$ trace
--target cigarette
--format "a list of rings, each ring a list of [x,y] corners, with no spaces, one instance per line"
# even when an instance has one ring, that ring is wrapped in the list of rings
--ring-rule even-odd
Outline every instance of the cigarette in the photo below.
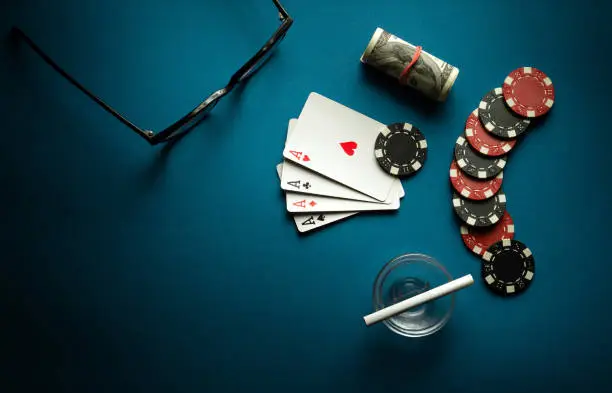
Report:
[[[447,295],[472,285],[474,282],[472,275],[469,274],[439,286],[415,296],[404,300],[363,317],[366,325],[369,326],[389,318],[398,314],[402,313],[411,308],[416,307],[425,303]]]

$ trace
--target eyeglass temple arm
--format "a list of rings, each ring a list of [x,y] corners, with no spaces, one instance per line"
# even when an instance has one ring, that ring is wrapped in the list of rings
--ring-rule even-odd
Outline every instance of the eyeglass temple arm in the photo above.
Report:
[[[238,71],[234,73],[230,79],[229,86],[234,86],[242,77],[245,72],[249,70],[258,59],[260,54],[265,51],[266,47],[271,44],[271,38],[264,46],[241,67]],[[281,33],[282,34],[287,31],[292,24],[293,20],[287,12],[279,2],[278,0],[272,0],[276,7],[277,7],[282,24],[279,30],[275,34]]]
[[[22,39],[49,65],[57,72],[73,85],[76,87],[122,123],[140,135],[148,141],[151,133],[140,128],[132,123],[103,101],[86,88],[64,70],[56,63],[29,37],[20,29],[17,27],[12,27],[12,33],[16,35]]]
[[[264,51],[269,42],[267,42],[251,59],[236,72],[232,76],[228,85],[212,94],[209,98],[185,116],[164,130],[156,134],[148,140],[153,144],[174,139],[173,135],[177,129],[188,122],[189,118],[196,116],[199,110],[203,110],[207,105],[214,105],[214,102],[231,91],[240,79],[243,74],[252,67],[254,62],[258,60],[259,54]],[[278,31],[287,30],[293,21],[287,12],[278,0],[273,0],[274,5],[276,6],[279,13],[280,18],[283,23]]]
[[[281,19],[285,19],[290,17],[289,16],[287,12],[282,5],[278,0],[273,0],[273,2],[277,8],[281,16]]]

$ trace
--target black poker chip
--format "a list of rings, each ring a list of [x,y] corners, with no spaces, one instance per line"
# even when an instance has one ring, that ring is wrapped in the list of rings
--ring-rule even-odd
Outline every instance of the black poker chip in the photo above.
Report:
[[[460,135],[456,141],[455,150],[455,160],[460,169],[467,174],[478,179],[488,179],[497,176],[504,168],[507,162],[507,156],[490,157],[481,155],[474,150],[463,135]]]
[[[513,296],[523,292],[530,286],[534,278],[535,270],[535,262],[531,251],[526,245],[519,241],[509,239],[505,239],[492,244],[483,255],[483,262],[481,266],[481,274],[486,286],[495,293],[504,296]]]
[[[452,201],[455,212],[465,223],[473,227],[487,227],[495,224],[502,219],[506,208],[506,195],[501,189],[496,195],[489,199],[477,201],[465,198],[454,192]]]
[[[378,163],[388,173],[395,176],[403,176],[412,174],[419,170],[423,165],[427,156],[427,143],[425,138],[418,128],[408,123],[394,123],[386,126],[381,130],[375,142],[375,148],[374,153]]]
[[[478,113],[480,120],[487,131],[499,137],[508,139],[515,138],[525,132],[530,124],[530,120],[520,116],[507,107],[503,94],[503,88],[499,87],[492,90],[483,97],[480,103]]]

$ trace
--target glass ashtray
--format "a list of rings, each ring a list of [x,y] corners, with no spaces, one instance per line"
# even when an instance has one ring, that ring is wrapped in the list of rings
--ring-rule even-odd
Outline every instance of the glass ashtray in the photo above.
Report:
[[[395,257],[385,264],[377,275],[373,289],[373,307],[377,311],[451,281],[452,277],[441,264],[432,257],[422,254],[406,254]],[[441,329],[449,320],[453,312],[455,300],[455,293],[450,294],[413,308],[385,320],[383,322],[390,330],[400,335],[408,337],[421,337],[433,334]]]

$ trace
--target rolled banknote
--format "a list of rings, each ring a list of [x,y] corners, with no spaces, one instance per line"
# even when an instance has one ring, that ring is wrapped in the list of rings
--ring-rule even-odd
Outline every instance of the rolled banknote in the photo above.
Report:
[[[421,92],[430,98],[444,102],[459,73],[459,69],[422,50],[420,55],[411,67],[406,71],[406,67],[410,64],[417,50],[416,46],[401,39],[378,27],[361,57],[361,62],[381,71],[394,78],[398,79],[401,84],[407,85]]]

